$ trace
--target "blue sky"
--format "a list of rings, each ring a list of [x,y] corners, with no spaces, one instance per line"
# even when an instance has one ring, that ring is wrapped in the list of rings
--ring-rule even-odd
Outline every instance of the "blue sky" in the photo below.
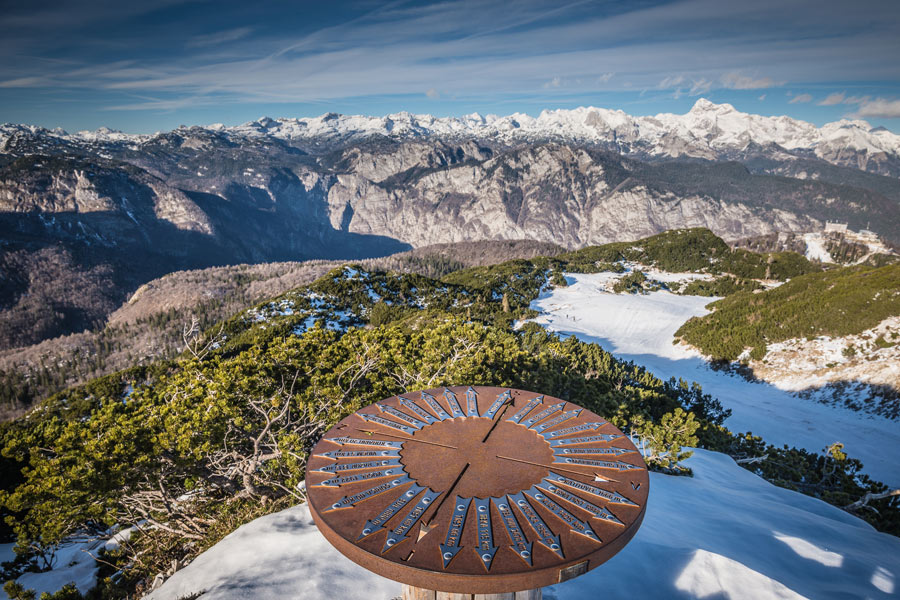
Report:
[[[114,0],[42,2],[33,1],[0,4],[0,120],[76,130],[107,126],[132,133],[172,129],[180,124],[241,123],[263,116],[303,117],[332,112],[381,115],[402,110],[446,116],[473,112],[503,114],[592,105],[619,109],[638,115],[687,111],[699,97],[730,103],[743,112],[799,117],[820,125],[841,118],[862,118],[900,133],[900,0],[736,0],[541,1],[493,2],[450,0],[441,2],[329,1],[302,2],[203,0]]]

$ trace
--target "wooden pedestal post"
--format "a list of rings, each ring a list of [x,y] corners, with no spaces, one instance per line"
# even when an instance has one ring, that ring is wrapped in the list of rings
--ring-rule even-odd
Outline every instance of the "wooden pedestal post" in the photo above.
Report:
[[[420,588],[404,584],[402,594],[402,600],[542,600],[542,588],[515,592],[504,593],[496,594],[467,594],[443,592]]]

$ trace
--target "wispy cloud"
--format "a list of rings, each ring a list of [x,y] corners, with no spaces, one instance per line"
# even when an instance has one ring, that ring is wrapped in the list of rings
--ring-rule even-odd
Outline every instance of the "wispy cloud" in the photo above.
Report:
[[[506,4],[483,0],[448,0],[428,4],[396,2],[339,5],[318,12],[282,11],[276,20],[263,4],[249,8],[242,1],[170,0],[135,3],[74,1],[51,9],[28,9],[24,3],[0,22],[0,53],[9,59],[0,63],[0,88],[79,90],[95,95],[99,107],[141,110],[174,110],[187,106],[289,102],[315,103],[369,97],[424,97],[447,101],[446,89],[467,98],[576,97],[592,100],[600,92],[663,90],[666,97],[694,96],[728,90],[759,90],[790,84],[795,90],[832,81],[900,81],[900,68],[895,61],[900,14],[883,0],[858,0],[852,11],[840,0],[758,0],[741,4],[716,0],[657,0],[653,3],[554,2],[547,0],[520,0],[512,12]],[[178,18],[176,9],[205,13],[211,18]],[[813,101],[808,93],[792,97],[791,104]],[[128,93],[152,97],[130,101]],[[884,15],[873,24],[870,14]]]
[[[195,36],[186,43],[186,46],[194,48],[218,45],[239,40],[248,36],[253,32],[253,28],[249,27],[239,27],[213,33]]]
[[[778,84],[770,77],[753,78],[748,76],[745,76],[735,72],[731,72],[721,76],[721,82],[726,88],[743,90],[748,89],[760,89],[772,87]]]
[[[793,96],[789,102],[789,104],[807,103],[812,101],[813,97],[807,93],[804,93]]]
[[[831,93],[826,98],[816,104],[822,106],[830,106],[840,104],[845,101],[845,93]]]
[[[900,100],[892,100],[881,98],[875,98],[877,99],[864,101],[853,116],[864,118],[900,118]]]

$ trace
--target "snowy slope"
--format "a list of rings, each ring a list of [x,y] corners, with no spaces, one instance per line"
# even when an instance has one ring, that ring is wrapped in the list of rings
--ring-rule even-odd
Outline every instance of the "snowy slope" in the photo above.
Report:
[[[706,598],[770,600],[803,599],[888,598],[900,591],[900,539],[874,531],[868,524],[824,502],[776,487],[740,467],[725,455],[698,450],[688,463],[696,473],[692,479],[651,473],[651,494],[642,528],[629,545],[608,563],[575,580],[544,589],[545,600],[583,600],[589,598]],[[400,595],[401,585],[367,572],[339,554],[317,532],[305,504],[255,520],[237,530],[170,579],[150,597],[154,600],[173,599],[206,589],[203,600],[273,599],[292,598],[311,600],[387,600]]]
[[[900,429],[894,421],[804,399],[766,383],[751,383],[737,376],[712,370],[696,351],[672,344],[675,332],[689,317],[707,314],[705,306],[715,298],[680,296],[665,292],[654,292],[647,295],[614,294],[603,291],[609,280],[618,276],[611,273],[568,275],[570,286],[545,293],[531,307],[543,313],[534,320],[551,330],[599,344],[619,357],[644,366],[660,378],[678,377],[700,383],[704,390],[718,399],[734,412],[726,424],[732,431],[743,432],[750,431],[775,445],[788,444],[819,452],[835,441],[844,442],[847,453],[863,462],[866,473],[890,485],[900,485],[900,464],[896,459],[896,449],[900,447]]]

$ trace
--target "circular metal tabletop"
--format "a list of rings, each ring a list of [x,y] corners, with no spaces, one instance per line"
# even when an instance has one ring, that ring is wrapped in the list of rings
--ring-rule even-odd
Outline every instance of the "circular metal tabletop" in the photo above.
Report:
[[[443,591],[476,594],[511,592],[551,585],[591,570],[616,554],[637,532],[645,511],[650,480],[640,452],[622,432],[597,415],[565,401],[526,391],[492,387],[451,387],[404,394],[367,406],[341,421],[314,447],[306,468],[310,510],[320,531],[344,556],[378,574],[413,586]]]

